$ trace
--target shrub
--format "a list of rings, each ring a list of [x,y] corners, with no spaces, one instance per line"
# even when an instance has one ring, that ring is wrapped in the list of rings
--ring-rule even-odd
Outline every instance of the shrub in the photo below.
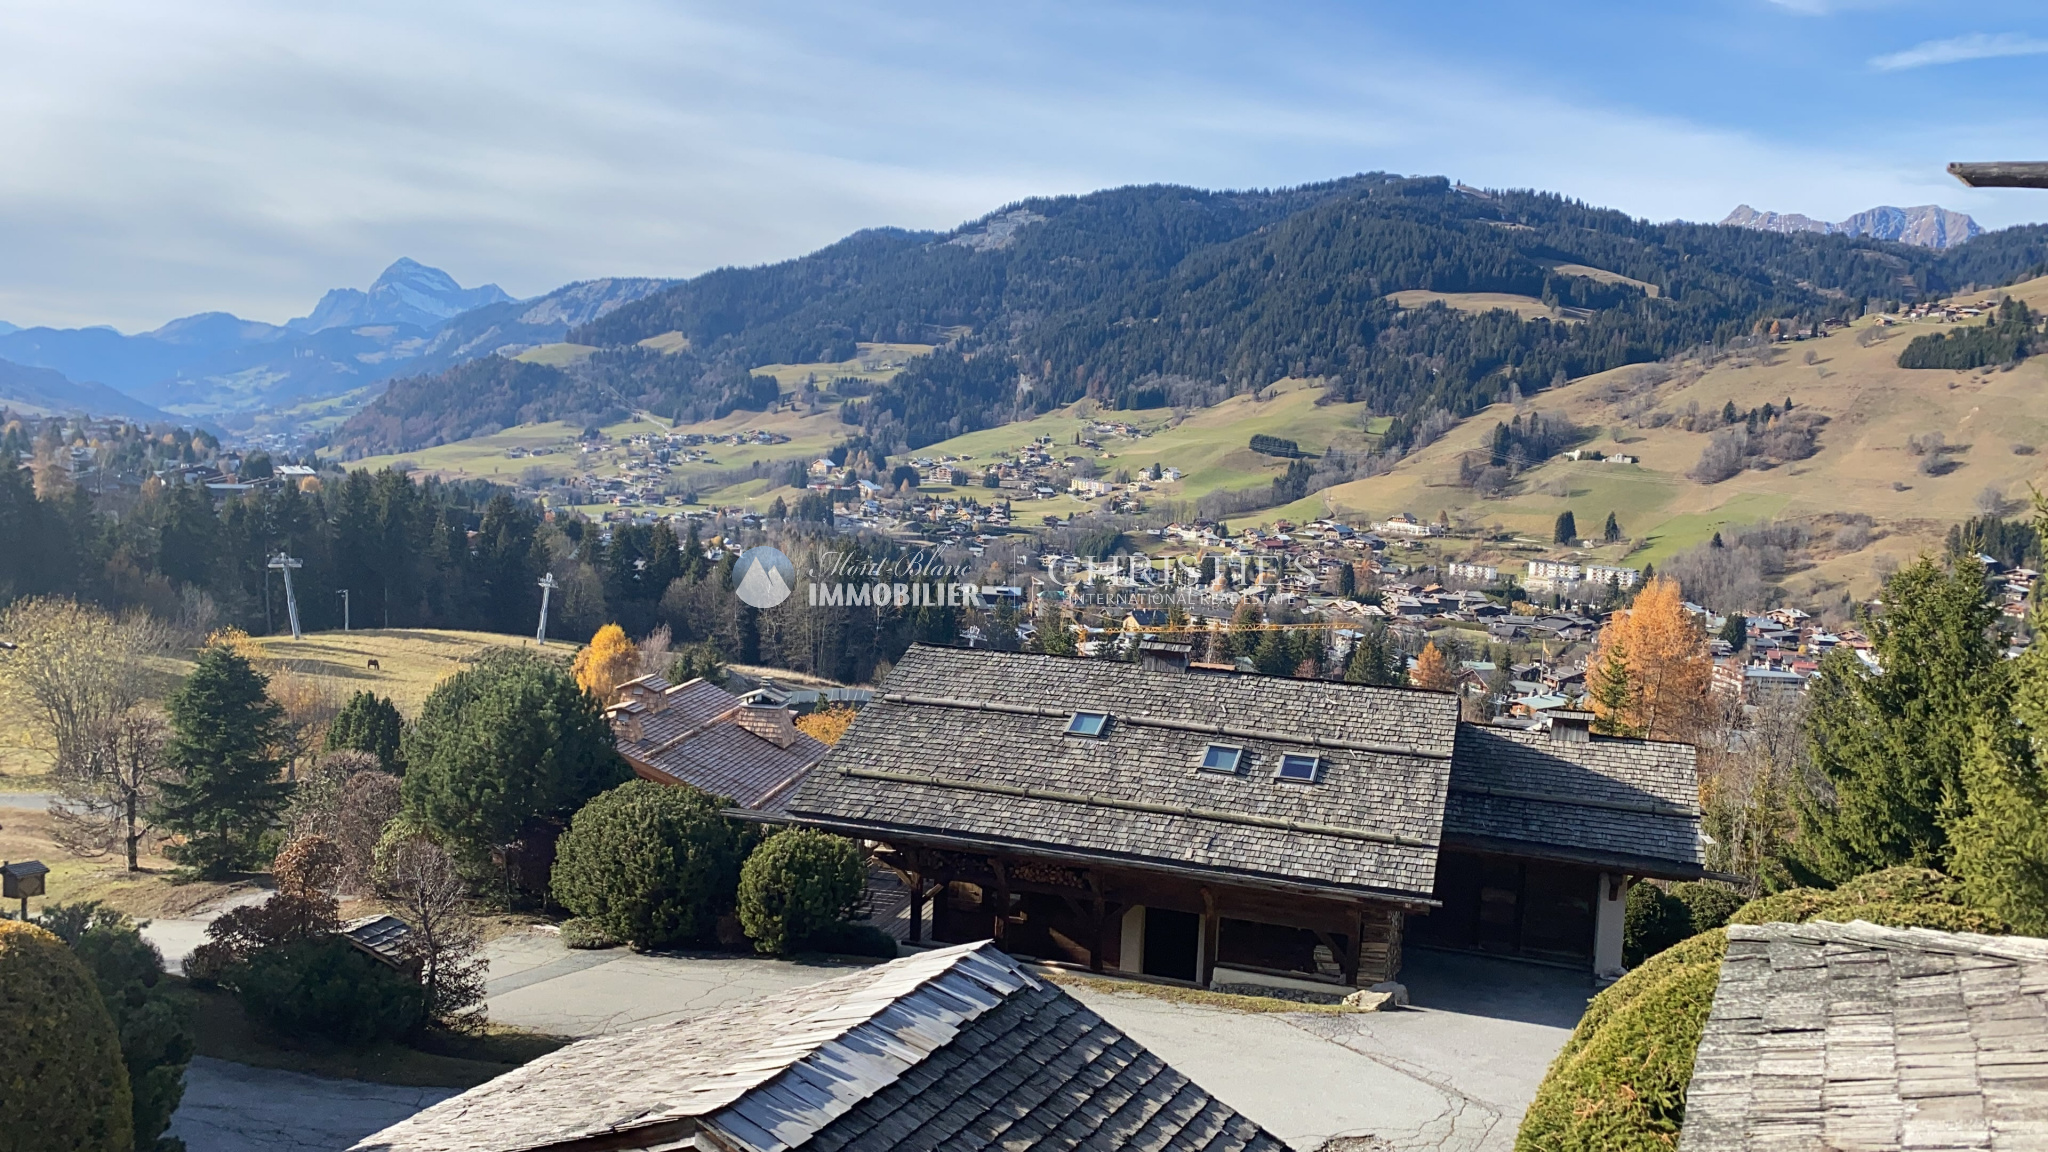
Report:
[[[1638,1148],[1670,1152],[1684,1119],[1684,1095],[1726,950],[1726,931],[1717,927],[1655,955],[1596,997],[1552,1066],[1525,1116],[1516,1143],[1517,1152],[1629,1152]],[[1794,889],[1747,903],[1729,916],[1729,924],[1864,920],[1888,926],[1999,933],[2005,929],[1997,917],[1962,904],[1959,882],[1927,869],[1895,868],[1859,877],[1834,890]],[[1708,908],[1720,898],[1703,896],[1690,885],[1678,885],[1668,900]]]
[[[4,1021],[5,1041],[0,1043],[0,1098],[5,1100],[5,1120],[0,1125],[0,1142],[21,1152],[69,1152],[74,1149],[125,1149],[134,1145],[131,1092],[114,1024],[88,968],[54,933],[19,921],[0,921],[0,1021]]]
[[[407,768],[402,787],[406,814],[447,834],[443,844],[469,871],[471,863],[519,837],[533,822],[565,819],[592,796],[632,778],[630,770],[616,752],[612,731],[598,704],[557,664],[537,654],[498,649],[435,688],[403,743]]]
[[[1685,935],[1690,936],[1724,926],[1732,914],[1745,903],[1733,890],[1721,885],[1704,881],[1693,881],[1673,885],[1669,894],[1683,904],[1687,911],[1689,930]]]
[[[403,719],[391,700],[364,689],[353,695],[331,722],[325,737],[326,751],[353,750],[374,756],[381,770],[396,775],[404,775],[404,761],[401,749]]]
[[[831,925],[812,936],[806,943],[808,947],[816,951],[847,955],[893,959],[899,955],[898,942],[885,931],[871,924],[843,922]]]
[[[404,1036],[425,1018],[426,1000],[423,989],[415,982],[335,935],[283,944],[256,952],[233,976],[234,989],[251,1018],[283,1035],[314,1033],[344,1044],[360,1046]]]
[[[50,906],[37,921],[66,942],[90,972],[114,1024],[132,1095],[132,1122],[137,1152],[170,1152],[182,1146],[173,1138],[163,1137],[184,1090],[184,1073],[195,1048],[189,1011],[164,980],[163,959],[127,916],[88,901]]]
[[[1684,902],[1651,883],[1639,882],[1629,889],[1624,914],[1624,962],[1632,968],[1692,935],[1689,909]]]
[[[609,935],[593,920],[583,917],[574,917],[560,924],[560,939],[565,947],[574,950],[598,950],[616,947],[622,942]]]
[[[743,847],[742,832],[723,816],[720,800],[693,788],[634,780],[600,795],[577,812],[567,833],[559,840],[551,885],[561,905],[592,921],[608,935],[641,948],[708,939],[713,934],[718,916],[732,907]]]
[[[849,919],[864,887],[865,872],[859,847],[846,838],[809,829],[793,829],[777,833],[761,843],[746,860],[738,887],[738,911],[742,926],[759,952],[781,953],[812,945],[822,934]]]

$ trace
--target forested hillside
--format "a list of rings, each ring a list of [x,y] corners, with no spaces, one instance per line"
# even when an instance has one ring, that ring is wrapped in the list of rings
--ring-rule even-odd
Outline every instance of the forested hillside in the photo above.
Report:
[[[1771,319],[1803,326],[1860,313],[1868,303],[1940,294],[1968,284],[2004,284],[2048,266],[2048,226],[2005,230],[1943,252],[1858,238],[1639,221],[1548,193],[1471,191],[1444,181],[1373,174],[1298,189],[1220,194],[1162,185],[1022,202],[948,235],[875,229],[778,266],[712,271],[573,330],[570,341],[603,349],[580,364],[537,372],[489,361],[458,372],[403,380],[341,430],[336,443],[354,453],[411,449],[526,419],[583,419],[638,406],[687,421],[765,404],[771,397],[748,373],[759,365],[845,360],[861,340],[948,344],[872,394],[825,395],[873,446],[898,452],[1093,396],[1111,406],[1204,405],[1289,375],[1324,378],[1330,400],[1362,400],[1395,419],[1393,442],[1438,410],[1462,418],[1514,387],[1527,394],[1575,377],[1749,332]],[[1403,309],[1388,294],[1411,291],[1512,294],[1550,307],[1535,318],[1435,305]]]

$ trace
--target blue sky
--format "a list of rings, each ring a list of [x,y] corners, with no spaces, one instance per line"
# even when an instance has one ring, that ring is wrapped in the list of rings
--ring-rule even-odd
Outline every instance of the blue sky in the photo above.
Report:
[[[890,3],[763,0],[745,4],[368,2],[321,6],[226,2],[168,5],[131,0],[15,0],[0,13],[0,321],[145,327],[208,308],[276,322],[306,312],[326,287],[365,284],[400,254],[524,295],[599,275],[677,275],[795,256],[865,225],[947,228],[1020,197],[1159,180],[1210,187],[1279,186],[1370,170],[1446,174],[1478,185],[1548,188],[1653,219],[1717,220],[1737,203],[1833,219],[1878,204],[1942,203],[1994,226],[2048,218],[2048,193],[1964,190],[1941,171],[1953,159],[2048,159],[2048,5],[2014,0],[1685,0],[1393,3]]]

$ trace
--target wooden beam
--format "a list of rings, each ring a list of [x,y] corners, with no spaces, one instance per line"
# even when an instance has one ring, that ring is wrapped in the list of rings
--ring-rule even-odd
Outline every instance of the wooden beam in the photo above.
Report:
[[[914,872],[910,874],[911,890],[909,909],[909,926],[907,936],[908,943],[921,943],[921,928],[924,906],[925,879],[922,873]]]
[[[1967,186],[1975,188],[1995,187],[2048,189],[2048,162],[1985,162],[1981,163],[1950,163],[1947,170]]]
[[[1220,941],[1220,920],[1214,893],[1205,885],[1200,891],[1203,907],[1198,948],[1197,984],[1203,988],[1211,987]]]

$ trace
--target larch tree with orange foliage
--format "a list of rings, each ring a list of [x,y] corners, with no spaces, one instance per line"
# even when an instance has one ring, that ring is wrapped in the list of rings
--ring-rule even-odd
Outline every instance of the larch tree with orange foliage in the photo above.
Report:
[[[1426,642],[1417,659],[1416,667],[1410,675],[1411,684],[1415,687],[1441,691],[1451,691],[1455,686],[1455,674],[1449,661],[1433,642]]]
[[[799,730],[827,745],[835,745],[850,726],[858,713],[851,706],[837,705],[797,718],[796,725]]]
[[[1691,740],[1710,720],[1712,664],[1702,623],[1685,608],[1678,582],[1662,577],[1652,579],[1638,594],[1631,608],[1616,613],[1601,631],[1596,651],[1588,663],[1588,692],[1597,718],[1596,726],[1602,733],[1666,740]]]
[[[572,672],[577,685],[605,706],[615,702],[619,686],[641,674],[640,651],[618,624],[607,624],[598,630],[591,642],[576,655],[572,667]]]

